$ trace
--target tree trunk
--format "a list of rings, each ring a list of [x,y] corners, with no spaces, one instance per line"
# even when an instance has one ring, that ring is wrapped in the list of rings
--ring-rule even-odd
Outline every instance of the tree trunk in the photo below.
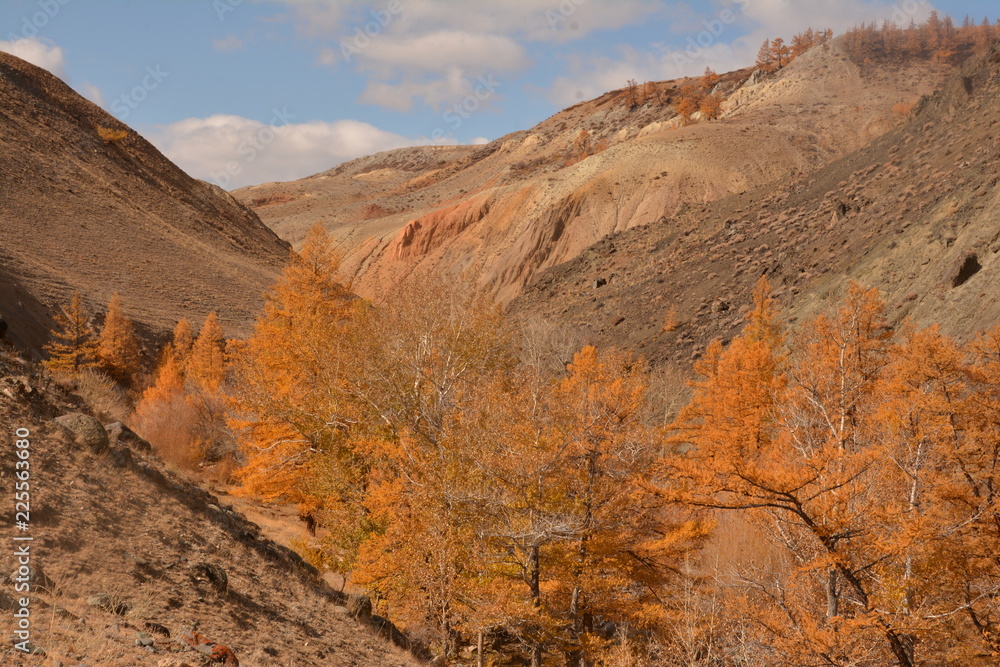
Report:
[[[828,573],[828,579],[826,588],[827,604],[827,609],[826,616],[828,619],[839,615],[839,594],[837,589],[838,577],[838,572],[836,568],[831,568]]]
[[[572,620],[572,630],[574,639],[578,644],[582,631],[582,621],[580,611],[580,599],[581,591],[579,586],[575,586],[572,593],[570,609],[570,617]],[[584,667],[586,662],[581,649],[577,648],[567,652],[567,664],[571,667]]]
[[[481,629],[479,629],[477,637],[477,667],[485,667],[484,644],[484,631]]]
[[[539,641],[535,640],[532,645],[531,660],[531,667],[542,667],[542,646]]]
[[[533,545],[529,551],[529,585],[533,607],[539,610],[541,606],[540,595],[540,551],[538,545]],[[542,644],[539,637],[535,637],[532,641],[531,652],[531,667],[541,667],[542,663]]]

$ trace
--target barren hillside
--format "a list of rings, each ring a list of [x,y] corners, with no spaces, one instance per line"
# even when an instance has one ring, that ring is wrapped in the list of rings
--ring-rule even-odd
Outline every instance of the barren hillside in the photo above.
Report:
[[[170,329],[181,315],[201,320],[209,310],[217,309],[230,334],[244,333],[261,301],[261,294],[287,259],[287,248],[254,214],[222,190],[187,176],[141,137],[44,70],[0,52],[0,314],[10,323],[10,338],[37,352],[50,325],[49,314],[78,290],[93,310],[103,310],[114,291],[120,291],[126,309],[139,324],[154,332]],[[124,131],[124,139],[106,142],[97,134],[101,128]]]
[[[616,91],[562,111],[528,131],[510,134],[482,147],[404,149],[364,158],[301,181],[254,186],[234,192],[282,236],[295,244],[309,226],[320,220],[337,234],[346,252],[345,269],[354,274],[359,292],[373,297],[410,273],[474,267],[507,303],[543,270],[572,259],[605,235],[649,224],[673,216],[690,204],[700,205],[813,170],[867,143],[903,121],[893,106],[913,101],[937,88],[949,67],[925,62],[863,71],[834,42],[815,48],[772,77],[751,76],[751,69],[723,75],[718,89],[730,96],[722,120],[681,127],[670,103],[688,80],[660,82],[647,101],[631,108],[626,91]],[[574,146],[583,129],[590,133],[591,156],[577,161]]]
[[[121,667],[217,664],[184,641],[186,629],[231,650],[242,667],[329,665],[376,667],[416,665],[420,661],[390,642],[394,629],[378,617],[366,617],[363,606],[326,586],[315,571],[291,551],[268,540],[238,512],[167,469],[134,434],[111,432],[111,442],[95,440],[93,431],[77,439],[52,420],[81,410],[79,399],[55,385],[32,365],[0,344],[0,429],[12,438],[16,429],[28,429],[30,515],[26,530],[16,530],[13,501],[3,510],[4,540],[9,546],[28,544],[30,645],[44,654],[25,655],[7,643],[0,650],[0,664]],[[0,556],[5,582],[0,598],[3,636],[13,637],[16,608],[14,585],[18,564],[12,546]],[[16,458],[11,454],[0,465],[0,475],[12,489]],[[13,542],[14,537],[32,537],[31,542]]]
[[[894,324],[908,317],[922,326],[939,321],[945,332],[963,338],[1000,320],[998,269],[1000,202],[1000,46],[970,62],[932,97],[918,105],[906,123],[863,148],[811,174],[792,178],[680,212],[655,223],[607,237],[572,261],[547,271],[510,308],[521,317],[549,317],[578,326],[599,341],[639,350],[656,361],[687,362],[715,337],[727,339],[740,330],[755,280],[766,273],[791,322],[817,314],[839,299],[850,279],[880,289],[887,300]],[[662,329],[672,309],[678,326],[670,332]]]

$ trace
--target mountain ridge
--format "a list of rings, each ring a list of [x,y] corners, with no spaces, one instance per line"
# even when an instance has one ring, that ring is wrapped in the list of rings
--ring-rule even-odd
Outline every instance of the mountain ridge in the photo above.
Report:
[[[37,355],[51,325],[50,315],[78,291],[92,311],[102,311],[115,291],[120,292],[127,311],[149,336],[166,333],[181,315],[200,320],[215,307],[232,334],[246,333],[268,287],[287,258],[287,246],[259,220],[254,212],[217,187],[191,178],[139,135],[48,72],[6,53],[0,53],[0,244],[0,280],[22,296],[0,302],[0,312],[11,323],[10,338]]]
[[[996,128],[1000,98],[1000,45],[969,62],[936,93],[918,102],[910,118],[900,127],[815,172],[688,210],[663,222],[608,236],[576,259],[546,272],[511,305],[511,311],[521,318],[550,317],[579,328],[600,343],[637,349],[655,361],[685,364],[715,338],[728,339],[740,331],[756,278],[767,275],[783,308],[785,322],[803,321],[833,306],[851,280],[879,289],[889,304],[890,324],[898,325],[908,318],[920,327],[939,322],[944,333],[964,339],[1000,320],[1000,305],[996,298],[996,260],[1000,239],[992,224],[1000,214]],[[676,328],[663,330],[671,310],[676,311]],[[552,303],[560,303],[560,311],[552,314]]]
[[[557,113],[529,130],[516,132],[479,147],[455,147],[434,165],[429,149],[407,149],[371,156],[300,181],[250,186],[233,192],[242,201],[282,201],[256,209],[266,223],[294,245],[313,222],[323,222],[342,244],[345,270],[362,296],[375,297],[411,275],[473,268],[503,303],[508,303],[543,270],[571,259],[609,233],[653,222],[688,205],[719,199],[798,172],[807,172],[863,145],[902,121],[893,106],[912,102],[938,86],[949,67],[925,61],[869,71],[857,66],[836,41],[812,48],[774,76],[759,77],[749,68],[722,75],[717,90],[729,97],[720,120],[684,126],[671,107],[686,86],[697,85],[697,78],[650,84],[649,101],[631,108],[627,90],[614,91]],[[399,163],[423,163],[415,176],[398,167]],[[488,201],[489,206],[454,207],[460,200]],[[365,208],[390,211],[384,216],[365,215]]]

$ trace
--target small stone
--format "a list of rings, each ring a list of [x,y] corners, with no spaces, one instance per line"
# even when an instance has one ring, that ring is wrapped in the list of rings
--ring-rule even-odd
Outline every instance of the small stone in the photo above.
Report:
[[[130,608],[127,603],[120,601],[112,601],[109,595],[105,593],[101,593],[87,598],[87,604],[91,606],[116,615],[124,615]]]

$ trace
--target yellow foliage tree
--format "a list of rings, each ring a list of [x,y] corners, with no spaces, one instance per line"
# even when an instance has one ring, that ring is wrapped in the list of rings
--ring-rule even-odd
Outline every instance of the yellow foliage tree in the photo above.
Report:
[[[711,93],[720,80],[719,76],[711,67],[707,67],[701,79],[701,88],[706,93]]]
[[[714,120],[718,118],[722,111],[723,98],[717,94],[708,94],[700,102],[699,110],[710,120]]]
[[[248,463],[237,473],[247,492],[271,499],[285,497],[301,503],[308,501],[307,487],[310,461],[319,453],[331,453],[323,465],[330,466],[339,460],[337,472],[327,469],[327,482],[347,494],[346,487],[332,481],[340,475],[351,476],[348,471],[353,464],[346,438],[350,425],[358,421],[357,409],[348,393],[348,377],[358,360],[348,341],[348,332],[357,307],[348,287],[339,282],[339,257],[333,241],[319,224],[311,229],[300,252],[292,254],[291,262],[266,297],[265,307],[255,326],[255,332],[237,356],[238,388],[231,425],[239,434],[240,445]]]
[[[912,587],[912,574],[920,565],[922,519],[915,510],[914,482],[928,463],[899,428],[888,438],[887,425],[896,423],[886,411],[899,410],[902,404],[888,405],[889,334],[882,324],[883,306],[875,293],[852,285],[844,305],[834,317],[822,316],[804,325],[786,362],[776,348],[778,337],[763,283],[757,290],[757,306],[745,333],[726,350],[714,345],[699,370],[705,378],[695,385],[695,397],[674,423],[676,454],[667,460],[676,499],[698,506],[738,510],[771,529],[798,567],[781,577],[747,581],[759,594],[763,609],[758,619],[781,650],[801,661],[826,660],[825,656],[881,656],[878,660],[906,667],[916,664],[914,653],[920,628],[907,593]]]
[[[83,304],[78,292],[74,294],[69,305],[53,316],[57,327],[50,333],[53,339],[43,347],[50,357],[45,361],[45,366],[52,371],[77,375],[81,370],[96,366],[98,347],[95,332],[91,323],[91,315]]]
[[[131,386],[141,368],[141,355],[139,341],[132,322],[123,312],[119,294],[115,293],[111,299],[99,339],[97,355],[104,370],[117,381]]]
[[[182,368],[187,364],[194,344],[194,337],[192,328],[190,322],[187,318],[181,318],[178,322],[173,333],[172,342],[172,350],[177,361]]]
[[[226,367],[226,342],[222,328],[216,314],[213,310],[207,316],[198,336],[192,345],[190,355],[186,363],[185,376],[209,391],[215,392],[220,388],[225,377]]]
[[[162,352],[159,364],[154,375],[154,383],[142,395],[136,408],[135,419],[135,429],[153,445],[160,456],[175,464],[192,468],[204,453],[205,445],[199,426],[200,417],[196,404],[186,389],[183,368],[171,346],[167,344]]]

